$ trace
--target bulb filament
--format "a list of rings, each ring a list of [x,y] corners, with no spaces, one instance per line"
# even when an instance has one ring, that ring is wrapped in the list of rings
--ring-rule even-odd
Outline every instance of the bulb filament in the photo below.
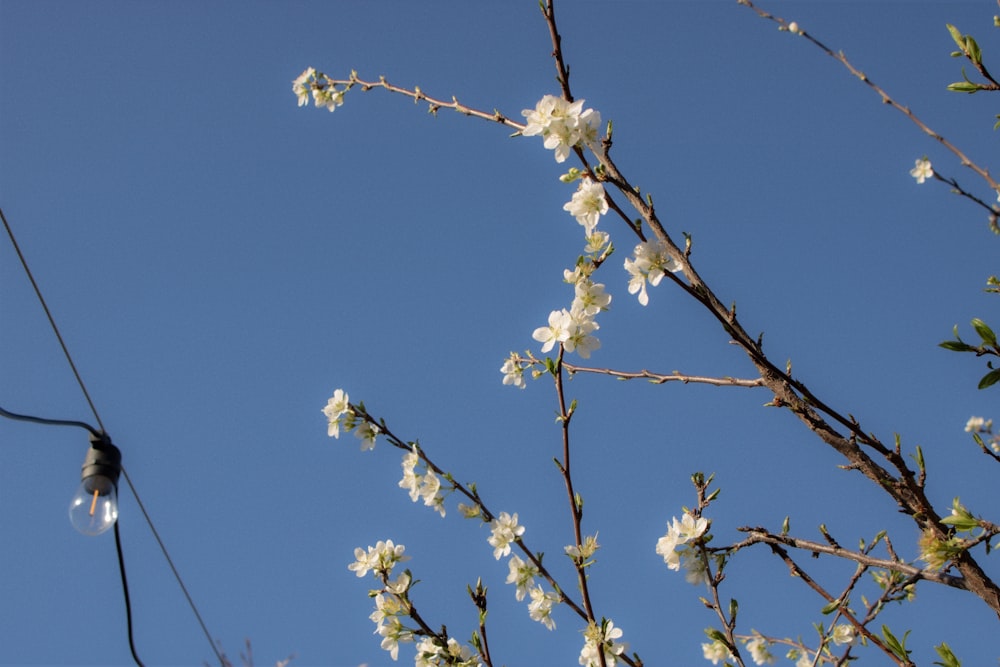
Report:
[[[99,493],[98,489],[95,489],[94,491],[89,513],[90,516],[94,516],[98,499]]]

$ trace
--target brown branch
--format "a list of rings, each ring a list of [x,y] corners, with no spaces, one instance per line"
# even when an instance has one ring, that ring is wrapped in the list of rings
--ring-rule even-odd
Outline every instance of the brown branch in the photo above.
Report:
[[[548,27],[553,48],[552,55],[557,71],[557,79],[560,85],[564,99],[570,102],[574,100],[569,86],[569,69],[564,60],[561,44],[561,38],[555,21],[554,6],[553,0],[547,0],[542,10],[544,16]]]
[[[681,374],[678,370],[668,374],[658,373],[644,369],[637,371],[622,371],[609,368],[588,367],[563,361],[562,366],[571,376],[577,373],[586,373],[606,375],[622,380],[647,379],[653,384],[664,384],[670,382],[690,383],[753,388],[766,386],[761,378],[736,378],[727,376],[717,377]],[[511,359],[515,362],[528,364],[534,366],[545,367],[545,361],[537,358],[529,352],[525,352],[527,356],[512,355]]]
[[[577,373],[590,373],[607,375],[624,380],[647,378],[654,384],[662,384],[674,381],[684,383],[708,384],[718,386],[751,387],[761,387],[766,386],[761,378],[749,379],[728,377],[717,377],[686,375],[675,371],[671,374],[667,375],[655,373],[644,369],[639,371],[633,372],[618,371],[610,368],[596,368],[564,363],[564,367],[571,375]]]
[[[559,407],[559,420],[561,429],[563,458],[557,464],[563,477],[570,506],[575,545],[579,548],[582,544],[582,507],[575,494],[571,472],[570,443],[569,430],[573,412],[567,409],[563,384],[563,374],[561,368],[564,349],[560,343],[559,354],[554,374],[555,378],[555,385]],[[574,565],[577,573],[578,583],[587,617],[587,622],[596,622],[590,597],[586,573],[582,561],[575,561]],[[599,656],[603,656],[603,651],[599,651]]]
[[[332,85],[341,85],[348,89],[356,85],[366,92],[374,88],[382,88],[390,92],[399,94],[413,99],[415,103],[423,101],[429,105],[429,110],[434,113],[441,108],[450,109],[462,114],[501,124],[513,128],[519,132],[525,129],[525,125],[512,120],[497,110],[486,112],[470,107],[461,103],[453,96],[450,101],[432,97],[423,93],[419,86],[415,86],[412,90],[389,83],[384,76],[380,76],[378,81],[366,81],[359,78],[353,71],[348,79],[334,79],[318,73],[316,77],[325,76],[325,81]]]

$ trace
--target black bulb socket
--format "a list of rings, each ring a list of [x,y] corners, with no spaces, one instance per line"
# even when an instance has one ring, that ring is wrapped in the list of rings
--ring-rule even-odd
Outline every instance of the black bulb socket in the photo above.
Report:
[[[82,467],[81,480],[90,494],[96,491],[99,495],[107,495],[112,489],[116,489],[121,470],[121,452],[111,441],[107,434],[102,433],[98,435],[92,434],[90,438],[91,445]]]

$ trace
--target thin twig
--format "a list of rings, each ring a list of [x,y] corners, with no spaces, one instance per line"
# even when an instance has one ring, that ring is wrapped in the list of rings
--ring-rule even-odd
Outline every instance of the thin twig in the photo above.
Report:
[[[879,95],[883,102],[897,110],[905,116],[926,134],[934,139],[957,157],[962,165],[968,167],[984,179],[993,191],[1000,192],[1000,185],[990,175],[988,170],[979,166],[971,160],[957,147],[932,129],[915,115],[909,108],[897,102],[887,93],[853,65],[842,52],[835,52],[817,39],[799,27],[795,32],[819,48],[825,53],[839,62],[851,73]],[[737,0],[738,4],[744,5],[756,13],[762,18],[775,22],[785,30],[789,30],[790,22],[758,8],[749,0]]]
[[[776,535],[762,528],[741,527],[737,530],[749,534],[747,539],[730,547],[735,550],[758,543],[789,546],[798,549],[830,555],[859,563],[871,568],[883,569],[900,573],[918,580],[925,580],[963,590],[968,590],[967,582],[962,578],[927,569],[922,569],[897,560],[880,559],[866,554],[818,542],[796,538],[785,535]]]

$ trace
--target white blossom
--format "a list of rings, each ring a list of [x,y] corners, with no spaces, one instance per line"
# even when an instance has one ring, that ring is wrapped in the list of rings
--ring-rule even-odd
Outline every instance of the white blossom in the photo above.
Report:
[[[711,661],[713,665],[718,664],[719,661],[725,661],[732,657],[732,653],[724,643],[718,640],[708,643],[702,643],[703,655],[705,659]]]
[[[527,387],[524,378],[525,366],[518,360],[516,355],[513,352],[510,357],[506,359],[500,370],[504,374],[503,385],[511,385],[523,389]]]
[[[578,189],[573,195],[570,202],[566,203],[563,208],[576,218],[578,223],[583,226],[588,237],[593,234],[601,216],[607,212],[608,206],[604,189],[601,183],[594,182],[588,177],[584,177],[579,184]]]
[[[930,161],[925,158],[915,160],[915,167],[910,170],[910,175],[915,178],[918,184],[923,184],[925,180],[934,176],[934,172]]]
[[[771,664],[775,663],[775,657],[769,652],[769,642],[763,637],[755,633],[755,637],[746,643],[746,647],[750,651],[751,657],[756,665]]]
[[[308,102],[310,87],[306,84],[316,73],[315,68],[309,67],[300,74],[293,82],[293,93],[298,97],[298,107],[305,106]]]
[[[610,240],[610,237],[608,233],[603,231],[594,231],[593,233],[587,236],[587,246],[584,248],[584,252],[594,254],[601,253]]]
[[[528,590],[534,586],[534,579],[539,573],[538,568],[531,562],[525,561],[515,554],[510,557],[508,564],[509,568],[509,573],[505,583],[512,583],[516,585],[516,589],[515,596],[518,601],[522,601]]]
[[[685,580],[692,585],[699,585],[709,583],[709,573],[706,561],[698,551],[689,547],[685,547],[680,552],[681,563],[685,566]]]
[[[491,534],[488,540],[489,544],[494,547],[494,557],[498,560],[502,557],[510,554],[511,549],[510,544],[523,534],[525,530],[524,526],[518,525],[518,516],[515,512],[512,516],[506,512],[501,512],[498,518],[491,521]]]
[[[590,334],[600,328],[592,317],[581,311],[570,311],[570,324],[566,338],[563,342],[564,349],[568,352],[575,352],[585,359],[589,358],[592,352],[600,347],[600,340]]]
[[[328,400],[328,404],[322,410],[328,421],[328,436],[336,438],[339,438],[339,428],[342,417],[351,411],[348,394],[341,389],[336,389],[332,397]]]
[[[815,660],[815,654],[811,654],[807,651],[803,651],[799,657],[796,663],[796,667],[813,667]]]
[[[529,603],[529,615],[531,619],[539,622],[546,626],[550,631],[555,629],[555,621],[551,617],[552,605],[559,602],[559,595],[552,591],[547,592],[540,586],[534,586],[528,592],[531,599]]]
[[[588,279],[581,279],[575,283],[575,297],[571,307],[571,312],[580,312],[587,316],[592,317],[609,308],[612,297],[605,292],[605,285],[600,283],[594,283]]]
[[[382,637],[381,648],[389,652],[390,656],[394,661],[398,659],[398,646],[399,642],[413,642],[413,635],[411,631],[405,627],[397,617],[393,616],[388,619],[387,622],[378,626],[375,632]]]
[[[377,436],[380,432],[379,427],[369,422],[362,422],[355,430],[355,436],[361,440],[360,451],[373,450],[375,446]]]
[[[839,645],[844,645],[853,643],[856,637],[855,634],[855,629],[852,625],[846,624],[839,624],[834,627],[831,638],[834,644]]]
[[[571,330],[574,326],[571,314],[565,309],[557,311],[551,311],[548,318],[548,326],[537,328],[532,335],[533,339],[543,344],[541,352],[548,353],[558,343],[562,343],[569,339],[571,334]]]
[[[625,260],[624,265],[630,276],[628,290],[630,294],[639,294],[638,299],[639,303],[644,306],[648,304],[648,296],[646,290],[646,282],[653,286],[658,285],[666,272],[677,272],[682,268],[679,262],[669,254],[665,243],[657,240],[640,243],[634,249],[634,258]]]

